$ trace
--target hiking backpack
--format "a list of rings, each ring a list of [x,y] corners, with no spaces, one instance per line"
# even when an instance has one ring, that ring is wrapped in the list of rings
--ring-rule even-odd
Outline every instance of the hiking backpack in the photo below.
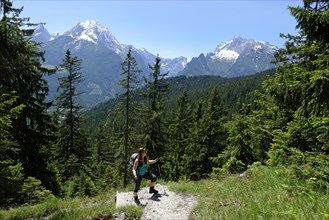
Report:
[[[130,158],[130,164],[131,170],[133,168],[135,160],[139,157],[139,153],[133,153]]]

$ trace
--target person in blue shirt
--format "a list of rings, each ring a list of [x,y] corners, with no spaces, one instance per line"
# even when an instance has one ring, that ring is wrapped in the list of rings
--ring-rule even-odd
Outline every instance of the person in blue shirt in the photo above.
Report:
[[[157,158],[153,160],[149,160],[147,155],[147,151],[145,147],[141,147],[140,149],[139,147],[139,155],[135,161],[133,167],[132,171],[134,178],[135,182],[134,193],[133,191],[134,199],[134,200],[136,204],[140,204],[140,202],[137,194],[141,184],[142,178],[148,179],[151,181],[150,186],[149,192],[152,193],[156,194],[159,192],[158,191],[154,189],[155,184],[157,179],[156,177],[157,176],[152,173],[147,171],[147,164],[153,164],[157,162],[159,158]]]

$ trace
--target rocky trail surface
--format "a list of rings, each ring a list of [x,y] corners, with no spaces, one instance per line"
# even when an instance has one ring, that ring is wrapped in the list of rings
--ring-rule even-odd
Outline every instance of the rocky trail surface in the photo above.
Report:
[[[159,219],[164,220],[187,220],[191,211],[197,203],[197,199],[189,194],[181,193],[176,193],[169,190],[167,186],[157,184],[155,188],[160,192],[157,195],[149,193],[149,188],[147,187],[142,188],[138,193],[139,199],[141,203],[144,207],[143,214],[141,217],[142,220],[155,220]],[[136,205],[134,202],[132,192],[117,192],[116,199],[116,207],[126,206],[131,205]],[[125,219],[124,216],[118,216],[117,220],[118,219]]]

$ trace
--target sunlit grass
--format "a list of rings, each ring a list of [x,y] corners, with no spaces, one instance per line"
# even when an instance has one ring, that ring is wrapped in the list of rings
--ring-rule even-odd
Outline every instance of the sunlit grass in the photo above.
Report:
[[[282,176],[274,169],[263,167],[257,167],[252,170],[247,177],[232,176],[224,177],[221,179],[212,179],[195,182],[188,182],[170,183],[168,184],[172,190],[191,193],[195,195],[199,200],[198,204],[190,216],[191,219],[329,219],[329,207],[328,192],[323,192],[308,190],[305,186],[305,182],[297,182]]]
[[[142,214],[142,208],[135,206],[130,206],[119,208],[115,208],[115,193],[113,192],[102,194],[96,197],[88,198],[84,198],[64,199],[54,198],[45,202],[35,205],[23,206],[0,211],[0,219],[2,220],[13,219],[17,220],[24,219],[36,219],[45,218],[53,220],[66,220],[95,219],[110,219],[114,213],[125,213],[125,215],[134,218],[140,217]]]
[[[312,178],[302,181],[296,181],[286,177],[278,169],[260,166],[251,168],[246,177],[240,177],[237,175],[213,178],[196,182],[190,181],[172,182],[166,183],[161,181],[161,184],[169,186],[171,191],[190,193],[197,197],[198,203],[190,215],[190,219],[258,219],[329,219],[329,204],[328,200],[329,192],[317,190],[310,186],[318,179]],[[0,219],[38,219],[45,218],[54,220],[103,219],[110,219],[114,213],[124,213],[127,218],[139,218],[142,214],[143,208],[139,206],[128,206],[119,208],[115,208],[115,191],[90,198],[83,198],[65,199],[53,198],[37,205],[23,206],[0,211]],[[131,183],[125,191],[132,191],[132,187]],[[149,182],[145,181],[142,184],[146,186]]]

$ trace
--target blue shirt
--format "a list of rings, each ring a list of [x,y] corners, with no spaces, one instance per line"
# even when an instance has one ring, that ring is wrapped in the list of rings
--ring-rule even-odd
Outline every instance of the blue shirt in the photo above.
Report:
[[[144,160],[142,166],[138,166],[137,170],[138,169],[137,175],[142,176],[146,173],[147,168],[145,163]]]

